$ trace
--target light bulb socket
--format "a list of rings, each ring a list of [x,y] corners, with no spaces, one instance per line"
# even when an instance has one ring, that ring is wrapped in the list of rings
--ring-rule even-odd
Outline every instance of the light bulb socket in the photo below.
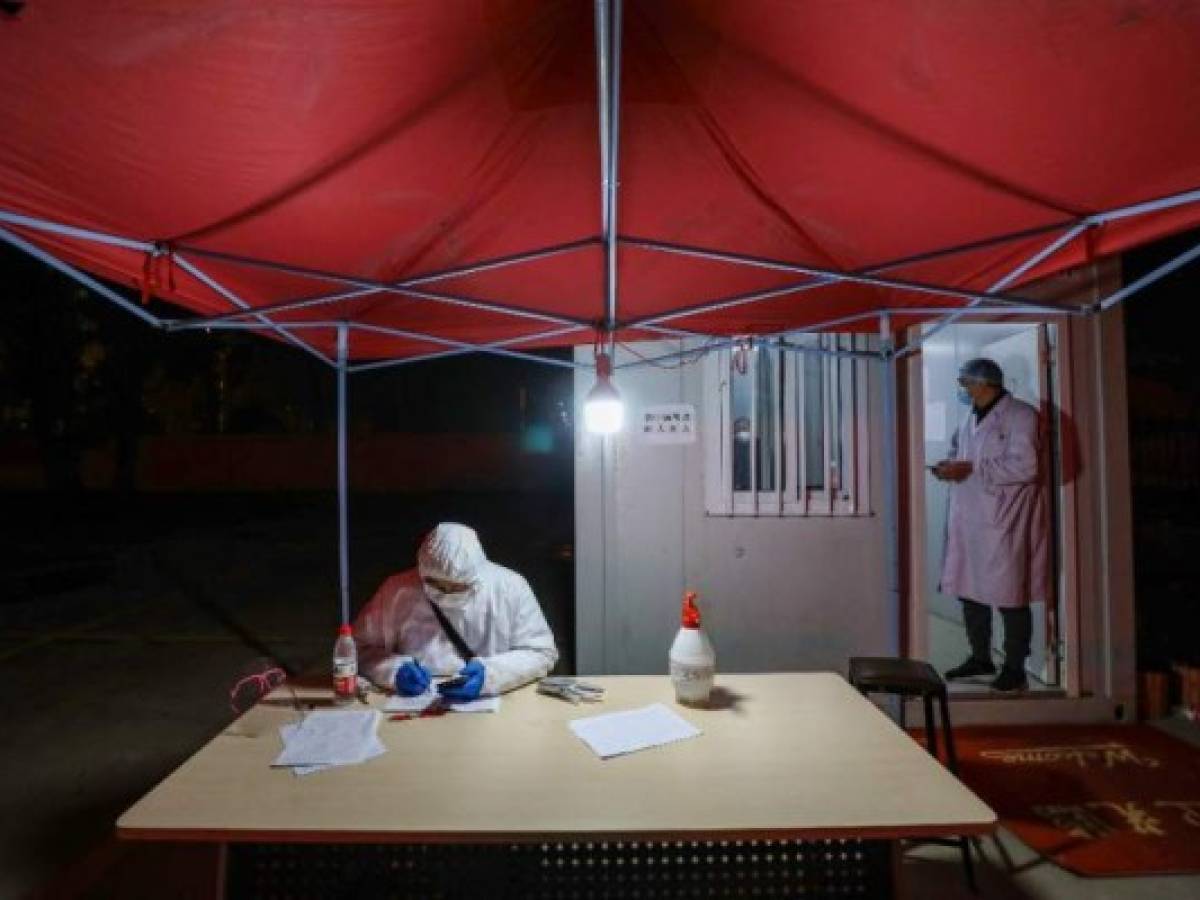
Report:
[[[596,374],[598,379],[602,379],[606,381],[611,377],[613,369],[612,360],[608,353],[602,351],[596,354],[595,361]]]
[[[603,435],[614,434],[622,428],[624,417],[624,407],[619,393],[611,381],[612,366],[611,359],[607,353],[599,352],[596,356],[596,381],[589,391],[584,404],[584,412],[585,426],[589,432]]]

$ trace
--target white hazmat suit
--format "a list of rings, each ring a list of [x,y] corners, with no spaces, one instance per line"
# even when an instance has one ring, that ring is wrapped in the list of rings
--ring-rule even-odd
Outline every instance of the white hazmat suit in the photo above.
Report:
[[[359,673],[385,689],[392,689],[398,668],[412,658],[436,676],[456,675],[465,664],[429,604],[435,601],[486,669],[481,695],[498,695],[547,675],[559,657],[551,631],[528,583],[521,575],[487,560],[475,531],[463,525],[443,522],[426,537],[419,551],[417,568],[388,577],[356,619],[353,630],[359,648]],[[425,584],[424,577],[470,586],[463,593],[445,594]]]

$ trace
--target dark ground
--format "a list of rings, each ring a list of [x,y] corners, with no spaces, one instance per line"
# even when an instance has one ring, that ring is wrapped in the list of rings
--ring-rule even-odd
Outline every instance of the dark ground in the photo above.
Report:
[[[118,844],[112,838],[114,820],[232,719],[226,690],[242,668],[267,652],[297,668],[326,665],[337,616],[335,516],[332,496],[229,496],[85,497],[69,503],[29,495],[1,497],[0,557],[0,700],[6,713],[0,746],[0,896],[88,900],[188,899],[206,895],[197,874],[213,861],[203,846]],[[419,535],[438,519],[457,518],[477,526],[492,557],[525,573],[541,599],[570,672],[573,592],[573,565],[563,552],[574,532],[570,495],[457,495],[355,497],[352,508],[354,603],[360,605],[384,575],[409,563]],[[1080,879],[1045,863],[1002,830],[995,841],[984,841],[978,869],[983,896],[1005,900],[1146,900],[1181,900],[1197,896],[1197,877]],[[903,869],[913,896],[967,900],[957,849],[924,846],[906,852]]]
[[[227,691],[245,667],[268,655],[296,670],[327,665],[337,622],[336,510],[333,495],[147,496],[82,495],[70,501],[42,494],[0,496],[0,703],[7,714],[0,746],[0,897],[19,897],[63,873],[70,864],[106,842],[118,816],[233,718]],[[420,536],[439,520],[458,520],[477,528],[491,559],[523,572],[536,592],[559,643],[563,673],[573,669],[573,512],[570,494],[456,494],[353,497],[351,509],[352,605],[359,608],[385,575],[411,565]]]

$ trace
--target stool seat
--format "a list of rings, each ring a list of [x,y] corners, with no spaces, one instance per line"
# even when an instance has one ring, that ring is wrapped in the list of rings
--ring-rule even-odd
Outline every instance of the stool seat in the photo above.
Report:
[[[886,657],[852,657],[849,666],[849,682],[862,691],[872,691],[903,695],[922,696],[929,694],[937,695],[946,691],[945,682],[933,666],[921,660]]]

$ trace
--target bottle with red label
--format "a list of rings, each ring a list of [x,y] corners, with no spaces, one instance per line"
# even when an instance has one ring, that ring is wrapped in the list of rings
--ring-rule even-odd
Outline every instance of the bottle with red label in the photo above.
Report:
[[[333,686],[334,700],[337,705],[348,705],[355,701],[357,694],[357,651],[350,624],[342,624],[339,629],[333,653]]]

